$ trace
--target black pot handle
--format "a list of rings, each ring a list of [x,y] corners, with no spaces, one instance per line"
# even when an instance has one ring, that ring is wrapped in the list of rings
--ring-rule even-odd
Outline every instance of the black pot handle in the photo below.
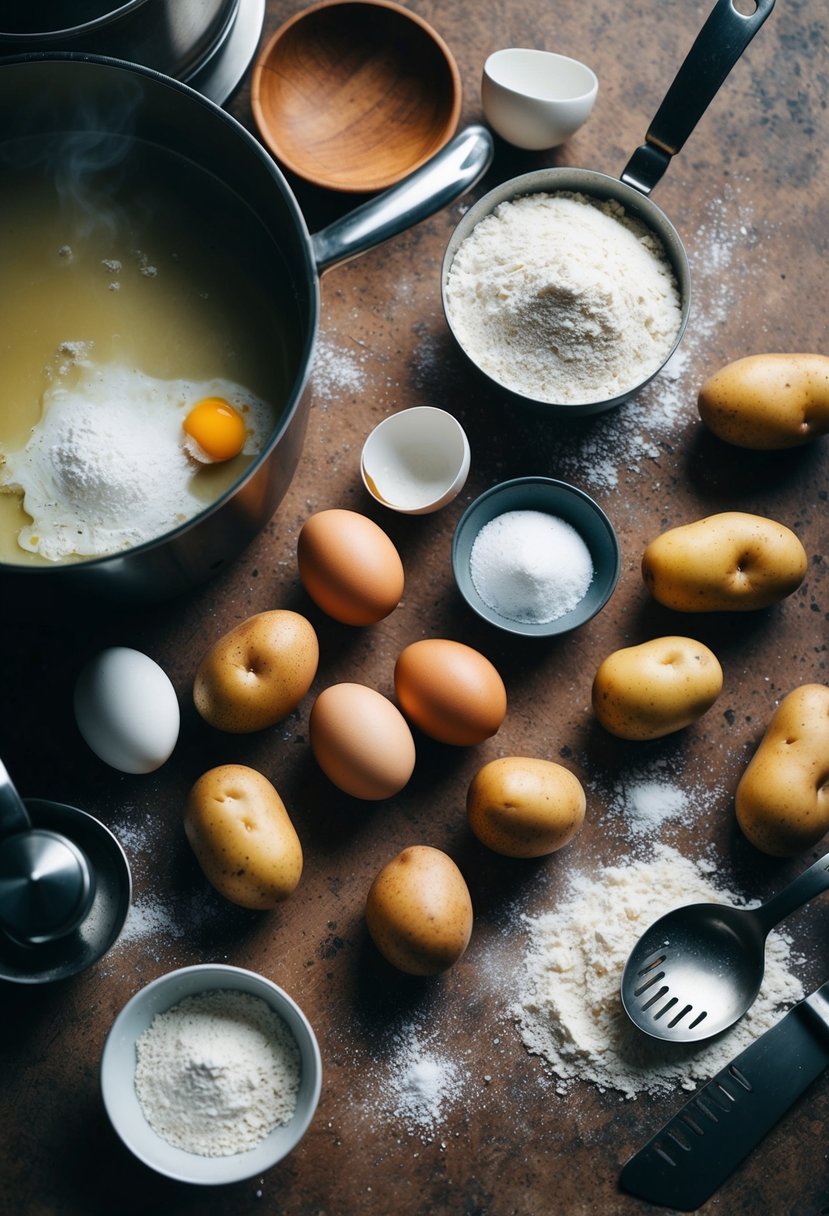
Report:
[[[666,95],[646,134],[646,142],[635,151],[621,175],[621,180],[647,196],[665,172],[672,156],[679,152],[730,71],[772,10],[775,0],[755,0],[756,7],[751,14],[740,13],[732,0],[717,0]]]

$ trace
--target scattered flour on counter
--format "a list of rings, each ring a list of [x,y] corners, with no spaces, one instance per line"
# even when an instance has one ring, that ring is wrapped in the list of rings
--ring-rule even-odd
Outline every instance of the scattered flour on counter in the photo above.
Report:
[[[117,944],[123,945],[152,938],[180,939],[187,936],[187,928],[176,917],[171,910],[155,898],[140,895],[131,903],[125,923]]]
[[[560,1094],[568,1094],[576,1081],[587,1081],[604,1091],[617,1091],[627,1099],[674,1090],[677,1084],[689,1090],[706,1081],[780,1018],[782,1012],[805,995],[799,979],[790,972],[791,940],[778,930],[767,938],[765,979],[755,1004],[734,1028],[708,1044],[664,1044],[641,1033],[629,1022],[622,1007],[619,990],[624,963],[637,940],[656,918],[680,904],[696,902],[744,903],[739,896],[714,884],[715,864],[689,861],[667,845],[657,844],[650,859],[607,867],[594,876],[574,875],[567,900],[546,913],[527,919],[529,941],[513,1015],[526,1050],[542,1059]]]
[[[354,1092],[353,1099],[360,1105],[371,1122],[381,1120],[383,1124],[394,1124],[402,1133],[428,1144],[437,1136],[457,1105],[478,1101],[485,1082],[476,1083],[466,1063],[467,1048],[457,1049],[452,1041],[452,1031],[446,1020],[421,1009],[393,1028],[374,1046],[380,1049],[372,1058],[362,1057],[355,1071],[365,1087],[363,1092]]]
[[[351,395],[362,393],[367,381],[364,365],[368,354],[364,348],[346,348],[337,344],[331,337],[322,336],[317,347],[311,375],[311,385],[315,396],[323,402],[338,402]]]
[[[389,1078],[390,1112],[395,1118],[401,1120],[410,1134],[419,1129],[433,1132],[442,1121],[449,1107],[461,1097],[467,1074],[458,1062],[423,1045],[416,1034],[400,1037],[395,1053],[394,1068]]]
[[[731,797],[722,789],[696,784],[684,773],[678,775],[668,758],[660,757],[636,766],[609,781],[593,780],[592,786],[605,802],[608,815],[621,822],[630,836],[635,838],[650,837],[659,832],[663,825],[688,824],[695,822],[708,812],[722,806],[725,799]]]

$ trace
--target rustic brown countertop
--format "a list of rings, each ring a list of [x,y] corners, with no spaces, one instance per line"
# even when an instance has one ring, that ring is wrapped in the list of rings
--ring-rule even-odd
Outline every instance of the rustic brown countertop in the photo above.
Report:
[[[827,440],[789,454],[759,455],[730,450],[704,432],[696,411],[696,391],[707,374],[740,355],[764,351],[826,351],[829,211],[826,14],[819,0],[781,0],[657,189],[655,200],[678,228],[691,260],[694,294],[690,323],[675,367],[615,413],[582,422],[547,423],[509,411],[472,377],[446,331],[438,288],[441,257],[469,197],[376,250],[325,274],[309,430],[297,476],[271,524],[217,580],[174,602],[137,612],[109,609],[79,615],[69,603],[3,607],[1,755],[22,793],[82,806],[120,835],[134,872],[134,907],[122,942],[84,976],[50,988],[0,988],[0,1212],[5,1216],[357,1216],[428,1216],[631,1216],[654,1209],[618,1191],[619,1166],[682,1103],[682,1091],[630,1100],[582,1081],[561,1098],[522,1043],[508,1014],[529,915],[557,907],[572,871],[591,873],[627,858],[631,841],[610,802],[613,789],[644,765],[657,765],[671,784],[703,795],[663,836],[690,858],[714,857],[724,881],[748,897],[766,898],[821,852],[778,863],[752,850],[735,826],[732,793],[778,699],[798,684],[827,680]],[[117,1140],[101,1104],[97,1067],[112,1018],[142,985],[171,968],[205,961],[229,962],[265,973],[296,997],[316,1029],[325,1065],[322,1098],[310,1131],[295,1153],[261,1178],[212,1191],[173,1184],[140,1165]],[[189,699],[194,668],[208,642],[254,611],[283,606],[306,612],[319,632],[322,658],[313,691],[347,678],[390,692],[393,662],[404,644],[424,636],[455,637],[481,649],[503,673],[509,696],[509,715],[497,736],[474,750],[449,749],[419,739],[416,775],[401,795],[381,804],[359,804],[328,785],[311,758],[306,732],[311,695],[285,724],[256,736],[220,738],[199,720]],[[623,6],[586,2],[415,0],[410,6],[439,29],[457,57],[464,88],[463,121],[481,121],[479,79],[484,57],[499,46],[541,46],[586,60],[600,77],[599,99],[587,126],[555,154],[522,154],[498,141],[493,168],[472,196],[529,168],[572,164],[620,174],[710,8],[704,0],[635,0]],[[466,504],[492,483],[528,472],[562,477],[592,494],[611,516],[622,543],[622,574],[610,606],[582,631],[549,644],[511,640],[473,617],[454,590],[449,560],[452,531]],[[774,516],[799,532],[810,558],[807,579],[789,601],[751,617],[682,619],[650,602],[638,570],[644,543],[666,527],[727,508]],[[195,777],[216,762],[250,763],[270,776],[292,813],[305,851],[304,879],[292,899],[271,915],[245,914],[207,891],[181,831],[182,802]],[[433,843],[455,857],[468,880],[477,914],[472,943],[459,965],[439,979],[419,982],[392,973],[373,951],[362,920],[366,891],[380,864],[411,843]],[[622,747],[599,729],[590,712],[591,681],[601,659],[613,649],[660,634],[690,632],[712,646],[725,668],[725,689],[716,706],[697,725],[655,744]],[[155,658],[172,677],[182,706],[181,739],[169,763],[150,777],[126,777],[98,762],[79,737],[71,711],[71,686],[83,659],[109,643],[134,646]],[[564,759],[589,791],[585,829],[566,850],[529,866],[484,853],[467,831],[463,808],[467,783],[484,760],[513,753]],[[387,528],[409,573],[405,599],[391,616],[373,628],[351,629],[325,619],[304,596],[294,563],[297,532],[310,512],[335,505],[363,511]],[[384,512],[368,499],[358,476],[359,447],[372,426],[391,411],[422,402],[444,406],[459,417],[471,438],[472,469],[462,496],[437,515],[409,519]],[[816,1216],[829,1210],[826,1140],[829,1089],[823,1077],[704,1209],[725,1216]],[[395,1114],[389,1080],[403,1050],[418,1038],[465,1078],[429,1128]],[[791,918],[798,973],[808,991],[829,977],[826,900]],[[312,232],[353,201],[293,185]],[[264,37],[298,6],[269,0]],[[252,129],[245,85],[229,107]]]

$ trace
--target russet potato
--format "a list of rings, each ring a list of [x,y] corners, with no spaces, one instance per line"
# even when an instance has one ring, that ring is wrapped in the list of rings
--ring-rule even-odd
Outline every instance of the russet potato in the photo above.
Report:
[[[447,854],[432,846],[417,845],[406,848],[384,866],[374,879],[367,897],[365,913],[369,933],[377,948],[390,964],[404,973],[420,976],[432,976],[447,970],[462,956],[470,940],[473,924],[473,910],[468,887],[457,865]]]
[[[771,519],[743,512],[730,511],[709,516],[665,531],[647,545],[642,558],[642,577],[652,596],[665,607],[685,613],[756,610],[778,602],[794,592],[805,577],[808,565],[807,556],[800,540],[791,529]]]
[[[718,659],[707,646],[691,638],[680,636],[665,636],[615,651],[603,660],[595,676],[592,689],[592,703],[595,716],[604,728],[617,737],[632,740],[652,740],[680,730],[697,720],[714,704],[722,689],[723,673]]]
[[[189,792],[184,811],[185,833],[205,877],[224,898],[245,908],[261,910],[271,909],[290,896],[299,883],[303,866],[303,856],[300,842],[283,801],[269,780],[256,770],[243,765],[230,764],[213,768],[202,775]]]
[[[808,443],[829,431],[829,356],[809,353],[770,353],[744,357],[725,366],[706,380],[698,395],[698,407],[701,418],[708,428],[723,441],[744,448],[758,450],[776,450],[790,448]]]
[[[268,728],[288,715],[308,692],[317,670],[320,651],[316,634],[308,619],[293,611],[276,609],[255,614],[237,625],[212,645],[200,663],[194,679],[193,698],[198,713],[213,727],[229,733],[248,733]]]
[[[822,684],[806,684],[796,688],[783,698],[773,715],[758,748],[741,777],[735,795],[735,807],[738,824],[749,841],[763,852],[776,857],[791,857],[811,848],[829,831],[829,687]]]
[[[583,825],[586,807],[585,792],[578,778],[564,766],[541,758],[521,757],[502,757],[486,763],[475,775],[468,788],[466,804],[469,827],[483,845],[502,855],[517,858],[534,858],[551,854],[570,842]]]

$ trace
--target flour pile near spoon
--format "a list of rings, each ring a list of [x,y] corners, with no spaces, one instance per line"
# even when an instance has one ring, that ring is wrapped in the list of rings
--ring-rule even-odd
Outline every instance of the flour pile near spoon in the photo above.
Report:
[[[528,919],[529,941],[513,1016],[527,1051],[542,1058],[561,1095],[569,1092],[576,1080],[592,1082],[601,1090],[616,1090],[626,1098],[674,1091],[677,1085],[690,1090],[709,1079],[779,1019],[780,1015],[805,995],[800,980],[790,971],[791,941],[783,932],[773,931],[767,940],[765,977],[755,1004],[731,1030],[705,1045],[665,1043],[648,1037],[631,1025],[620,1002],[620,981],[625,962],[640,935],[660,916],[683,903],[714,902],[746,906],[739,896],[713,884],[714,864],[687,860],[669,846],[658,844],[651,859],[606,868],[591,876],[575,876],[567,900],[544,914]]]

